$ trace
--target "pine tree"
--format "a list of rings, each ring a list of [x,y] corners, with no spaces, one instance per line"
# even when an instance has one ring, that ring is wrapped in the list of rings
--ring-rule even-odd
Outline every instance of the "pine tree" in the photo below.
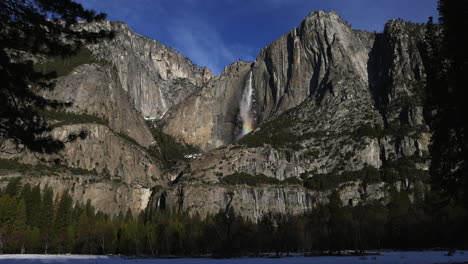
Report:
[[[138,224],[136,220],[134,219],[130,209],[128,209],[123,225],[121,227],[121,231],[119,248],[119,252],[126,254],[133,255],[138,255],[140,252],[140,239],[139,235]]]
[[[339,253],[344,249],[346,241],[348,229],[350,224],[349,221],[349,217],[342,203],[339,192],[337,190],[333,190],[328,198],[329,202],[327,206],[330,216],[327,226],[330,241],[329,254],[336,250]]]
[[[407,218],[408,212],[410,208],[411,203],[408,194],[405,192],[399,192],[395,189],[391,191],[391,201],[388,206],[389,210],[388,217],[388,223],[390,242],[392,247],[402,248],[406,248],[408,246],[406,233],[407,229]]]
[[[57,248],[59,253],[69,253],[71,250],[73,244],[74,230],[72,223],[72,209],[73,211],[72,203],[72,199],[68,193],[69,192],[63,192],[57,210],[55,220],[55,226],[54,230],[56,235],[55,239]]]
[[[20,199],[25,200],[26,203],[28,201],[26,200],[31,200],[31,194],[30,196],[31,190],[31,185],[28,183],[24,185],[21,190]]]
[[[441,191],[456,201],[460,201],[468,207],[468,119],[467,115],[468,107],[465,101],[468,94],[466,87],[468,80],[468,52],[466,48],[468,38],[465,33],[468,23],[468,18],[466,14],[468,10],[468,0],[457,1],[447,0],[440,0],[438,9],[440,14],[440,32],[430,18],[426,35],[428,55],[427,62],[427,80],[428,108],[436,114],[431,119],[431,127],[433,134],[431,141],[431,164],[430,171],[433,181],[433,188]]]
[[[30,253],[42,253],[42,249],[40,235],[40,229],[36,227],[32,227],[34,228],[28,228],[27,233],[27,242],[28,240],[27,247],[27,252]]]
[[[114,221],[111,221],[104,216],[100,216],[100,214],[97,215],[96,231],[96,235],[98,243],[98,254],[105,254],[114,253],[116,249],[117,239],[117,229]],[[146,236],[150,234],[148,228],[145,232]]]
[[[95,216],[95,208],[92,206],[91,201],[92,200],[88,199],[85,207],[85,211],[87,216],[91,218],[94,218]]]
[[[31,219],[28,222],[28,224],[34,227],[38,227],[39,225],[39,221],[41,212],[42,202],[41,192],[40,185],[36,185],[31,191],[31,202],[30,215]]]
[[[45,186],[42,197],[41,207],[40,213],[38,217],[38,224],[40,228],[40,239],[43,246],[43,253],[48,254],[49,247],[52,243],[54,237],[53,232],[54,221],[55,217],[54,212],[54,195],[52,190],[49,186]]]
[[[10,252],[21,253],[21,248],[23,248],[25,244],[26,240],[26,211],[24,201],[15,198],[7,194],[0,197],[0,251],[6,250]]]
[[[36,109],[44,109],[48,107],[55,107],[66,106],[65,103],[47,99],[33,91],[38,90],[51,89],[55,86],[52,78],[57,77],[55,73],[45,74],[35,70],[32,61],[25,61],[21,54],[27,54],[49,58],[55,56],[69,56],[77,53],[84,42],[90,42],[112,35],[107,32],[96,32],[98,33],[72,30],[78,19],[83,19],[89,22],[104,19],[106,14],[96,14],[92,11],[86,10],[79,4],[69,0],[9,0],[0,2],[0,55],[0,106],[0,128],[1,148],[6,139],[16,144],[15,150],[20,151],[25,147],[32,151],[39,152],[55,152],[63,148],[63,142],[52,138],[45,133],[51,129]]]
[[[11,196],[11,197],[15,197],[19,195],[21,191],[22,186],[20,177],[16,177],[9,181],[6,187],[5,192],[7,194]]]
[[[24,200],[26,208],[26,221],[29,226],[37,227],[40,223],[38,222],[40,218],[39,214],[41,213],[41,193],[40,186],[38,185],[31,189],[30,184],[27,184],[23,187],[21,195],[21,199]]]
[[[96,232],[95,228],[96,224],[93,220],[93,217],[88,215],[86,211],[82,211],[81,215],[80,215],[77,223],[76,238],[76,243],[77,253],[96,254],[98,245],[97,244],[97,240],[95,236]]]

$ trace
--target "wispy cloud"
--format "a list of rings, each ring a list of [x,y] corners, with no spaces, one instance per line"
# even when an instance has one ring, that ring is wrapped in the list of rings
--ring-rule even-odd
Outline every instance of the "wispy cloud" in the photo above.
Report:
[[[206,66],[212,70],[214,74],[219,74],[227,64],[231,63],[240,59],[250,61],[254,59],[251,55],[252,48],[247,47],[237,43],[228,43],[222,38],[221,34],[214,25],[210,25],[201,19],[188,14],[184,14],[172,20],[164,25],[168,33],[171,37],[170,43],[173,47],[192,60],[196,64],[200,66]]]
[[[229,37],[219,31],[216,24],[209,23],[200,11],[200,1],[196,0],[160,0],[156,1],[146,0],[133,0],[131,6],[127,0],[114,0],[110,5],[108,0],[77,0],[86,7],[100,11],[103,10],[109,13],[109,19],[117,19],[122,20],[127,23],[140,34],[152,37],[177,50],[182,54],[192,60],[192,62],[199,66],[205,66],[211,69],[214,74],[219,74],[226,65],[238,60],[242,60],[253,61],[256,51],[253,47],[244,45],[239,41],[229,41]],[[207,3],[214,0],[204,0],[206,5]],[[284,0],[264,0],[267,1],[286,1]],[[199,10],[196,12],[190,12],[193,10]],[[139,28],[146,30],[141,32]],[[149,28],[153,32],[147,32]],[[247,2],[252,0],[242,0]]]

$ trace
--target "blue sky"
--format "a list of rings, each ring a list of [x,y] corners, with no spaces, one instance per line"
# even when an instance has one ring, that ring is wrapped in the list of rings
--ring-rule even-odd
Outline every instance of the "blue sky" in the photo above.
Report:
[[[261,0],[75,0],[87,8],[107,13],[109,19],[122,21],[128,24],[137,33],[157,40],[173,48],[189,58],[196,64],[210,68],[215,74],[219,74],[225,66],[240,59],[249,61],[253,61],[262,48],[292,29],[298,26],[303,19],[312,11],[320,9],[327,11],[335,10],[345,20],[351,24],[353,28],[374,31],[382,31],[384,25],[389,19],[398,18],[415,22],[426,22],[429,16],[437,17],[437,0]]]

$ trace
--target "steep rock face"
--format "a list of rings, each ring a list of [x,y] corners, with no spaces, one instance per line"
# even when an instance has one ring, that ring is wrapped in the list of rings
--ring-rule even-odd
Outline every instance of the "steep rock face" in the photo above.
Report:
[[[256,103],[251,110],[255,116],[257,125],[299,105],[309,98],[314,98],[319,106],[317,110],[324,111],[319,118],[325,122],[320,124],[325,130],[336,123],[330,121],[325,115],[329,115],[334,119],[338,120],[343,116],[352,114],[354,119],[381,122],[381,118],[373,106],[373,99],[369,91],[367,63],[371,49],[372,34],[368,33],[355,31],[334,12],[328,13],[318,11],[312,13],[302,22],[301,26],[285,35],[262,50],[253,65],[252,71],[253,77],[252,84]],[[170,124],[179,120],[169,121],[169,126],[185,129],[184,124]],[[205,140],[211,140],[214,132],[221,129],[212,129],[212,135]],[[182,134],[173,134],[187,140]],[[223,143],[232,142],[225,139]],[[218,116],[222,113],[213,113]],[[173,133],[171,129],[166,132]]]
[[[157,42],[134,33],[124,23],[105,21],[99,23],[81,24],[76,28],[97,31],[102,29],[115,31],[115,38],[86,46],[102,61],[82,65],[74,69],[68,74],[58,79],[55,89],[43,93],[44,97],[72,103],[65,111],[80,115],[85,114],[95,116],[103,120],[104,125],[87,123],[80,120],[64,120],[68,125],[60,125],[52,131],[52,135],[61,139],[67,139],[68,135],[85,131],[87,135],[85,139],[81,139],[66,144],[64,150],[55,155],[34,155],[28,152],[0,155],[6,159],[18,158],[20,162],[27,164],[41,164],[39,158],[50,162],[60,161],[61,165],[72,169],[67,173],[59,170],[58,175],[38,175],[33,182],[47,183],[59,191],[70,190],[75,199],[83,201],[90,199],[96,208],[114,214],[129,208],[136,212],[145,208],[147,204],[151,188],[157,185],[165,185],[168,179],[163,178],[160,163],[148,154],[146,148],[157,143],[154,139],[143,117],[158,119],[173,106],[196,91],[213,76],[208,69],[195,67],[189,60],[173,50]],[[76,175],[73,169],[80,169],[91,172],[93,176]],[[33,181],[28,176],[23,181]],[[57,166],[52,163],[46,165]]]
[[[185,189],[196,189],[200,184],[211,191],[205,192],[204,200],[217,201],[212,203],[200,202],[198,198],[185,195],[183,202],[177,205],[202,212],[213,212],[225,206],[229,191],[221,184],[223,178],[235,172],[242,172],[255,177],[262,175],[279,180],[295,178],[341,175],[348,172],[355,172],[369,166],[379,169],[390,168],[401,160],[412,159],[421,177],[427,169],[428,149],[430,134],[423,116],[423,101],[421,96],[424,79],[424,66],[421,46],[425,27],[395,19],[386,24],[384,32],[377,34],[354,30],[335,13],[319,11],[310,14],[299,27],[263,49],[252,66],[253,84],[256,103],[252,110],[261,126],[235,144],[217,149],[194,160],[182,170],[186,182]],[[231,201],[240,212],[247,211],[252,212],[257,200],[254,196],[238,195]],[[257,187],[247,187],[260,192],[272,202],[279,199],[272,189],[267,190]],[[344,203],[350,197],[357,197],[360,191],[343,189],[341,193]],[[168,125],[183,130],[185,125],[177,119],[168,120]],[[379,199],[385,195],[385,191],[375,187],[371,196]],[[305,198],[298,207],[305,208],[311,206]],[[185,136],[170,130],[166,131],[185,140]],[[305,191],[298,187],[289,187],[300,193]],[[300,199],[284,195],[281,199]],[[218,130],[210,123],[211,131]],[[205,140],[211,140],[212,136],[207,135]],[[199,145],[204,142],[192,142]],[[414,187],[417,183],[408,183]],[[200,205],[196,210],[194,204]]]
[[[88,134],[85,139],[66,144],[65,149],[56,155],[40,156],[47,161],[60,160],[63,166],[91,171],[95,174],[89,181],[83,175],[65,175],[61,171],[59,176],[42,175],[34,181],[46,183],[58,191],[72,188],[72,195],[75,199],[83,201],[90,199],[97,208],[116,215],[121,210],[132,209],[135,213],[145,208],[149,197],[150,189],[155,185],[164,185],[168,179],[163,178],[159,162],[147,154],[147,147],[156,143],[143,117],[158,119],[172,107],[195,91],[213,76],[208,69],[195,67],[189,60],[173,50],[157,42],[134,33],[124,23],[105,21],[100,23],[82,24],[77,28],[91,31],[112,30],[116,33],[114,39],[87,46],[102,61],[99,63],[85,64],[73,69],[71,73],[58,79],[55,89],[44,93],[45,97],[73,103],[66,112],[96,116],[105,121],[106,125],[88,124],[87,123],[56,127],[52,133],[57,138],[66,139],[69,134],[84,131]],[[27,164],[40,163],[36,156],[30,153],[23,153],[15,155],[2,155],[2,158],[17,158]],[[68,123],[76,123],[76,120],[67,120]],[[133,144],[133,139],[139,144]]]
[[[103,179],[97,176],[87,175],[86,176],[69,174],[53,175],[48,174],[31,176],[17,173],[0,173],[0,179],[4,181],[0,184],[2,188],[7,180],[16,177],[22,177],[22,184],[28,183],[34,186],[39,184],[42,188],[46,186],[51,187],[56,195],[61,195],[65,192],[68,192],[74,201],[78,201],[84,203],[89,199],[96,209],[111,215],[116,215],[121,212],[124,213],[129,209],[135,214],[146,208],[148,204],[151,194],[151,189],[149,188],[137,185],[130,185],[107,179]]]
[[[299,27],[285,35],[262,50],[256,60],[254,71],[254,87],[258,94],[259,107],[261,120],[266,120],[298,105],[311,96],[315,96],[318,102],[328,105],[333,104],[342,104],[351,93],[358,92],[364,95],[359,99],[366,100],[367,78],[367,64],[369,51],[359,36],[334,12],[328,13],[318,11],[312,13],[303,21]],[[369,105],[368,101],[363,101],[362,104]]]
[[[35,181],[48,183],[60,190],[72,188],[75,199],[91,199],[98,208],[112,202],[109,211],[114,214],[123,209],[141,210],[147,202],[154,208],[158,197],[164,196],[168,206],[202,214],[213,213],[231,206],[245,216],[257,221],[265,212],[302,213],[326,199],[327,191],[318,192],[304,186],[305,180],[313,180],[322,176],[338,178],[341,197],[344,202],[386,198],[389,183],[376,183],[365,188],[361,178],[346,180],[339,179],[346,173],[359,171],[369,166],[381,170],[404,158],[414,158],[416,169],[427,170],[427,153],[430,134],[425,124],[420,89],[424,79],[424,67],[419,44],[423,34],[422,26],[397,20],[388,22],[383,33],[376,34],[354,30],[335,13],[319,11],[312,13],[295,29],[262,50],[254,63],[237,62],[227,67],[221,75],[214,77],[205,69],[198,68],[174,51],[158,43],[131,32],[124,24],[111,22],[81,25],[90,30],[112,29],[117,32],[117,38],[88,47],[98,56],[110,60],[109,65],[82,65],[60,81],[56,90],[47,96],[75,102],[70,111],[96,115],[108,121],[109,125],[81,124],[58,127],[52,133],[62,139],[73,132],[88,131],[88,137],[68,144],[63,152],[46,159],[60,159],[70,167],[96,171],[96,175],[88,178],[71,174],[45,175]],[[185,163],[164,173],[157,162],[144,149],[152,144],[152,137],[142,117],[161,119],[162,131],[209,152]],[[253,103],[249,111],[254,117],[256,129],[236,143],[227,145],[239,139],[241,121],[239,115],[242,95],[251,81]],[[256,179],[274,178],[278,184],[261,182],[253,186],[226,183],[225,177],[240,171]],[[27,153],[19,157],[24,163],[36,163],[36,157]],[[400,182],[399,186],[412,189],[417,182]],[[137,140],[135,145],[121,133]]]
[[[424,25],[408,23],[399,19],[389,21],[386,25],[383,33],[377,34],[371,51],[368,65],[369,73],[369,83],[376,107],[380,113],[386,129],[393,132],[393,136],[385,136],[381,141],[382,159],[389,160],[414,155],[427,157],[429,150],[430,135],[424,115],[424,90],[425,76],[423,59]]]
[[[209,150],[226,144],[235,140],[237,136],[236,129],[239,125],[238,113],[239,111],[239,103],[250,67],[250,63],[242,62],[237,62],[227,67],[223,73],[213,79],[208,83],[197,93],[187,99],[167,115],[164,119],[164,132],[182,139],[187,143],[198,146],[203,150]]]
[[[387,24],[383,33],[377,34],[354,30],[334,12],[328,13],[321,11],[311,13],[298,27],[263,49],[252,66],[252,81],[255,103],[251,111],[255,115],[256,125],[272,119],[284,112],[298,106],[307,100],[314,100],[316,104],[315,109],[310,111],[308,118],[316,120],[314,130],[325,130],[334,132],[348,130],[363,122],[382,127],[392,125],[424,126],[422,103],[411,107],[404,104],[416,95],[420,94],[421,84],[424,79],[424,68],[420,53],[421,49],[420,45],[424,30],[422,26],[393,19]],[[226,126],[220,122],[216,127],[211,120],[205,126],[201,125],[208,120],[224,119],[228,116],[234,116],[238,113],[213,112],[210,119],[204,113],[202,118],[188,122],[182,118],[172,118],[167,121],[165,132],[207,149],[220,146],[207,142],[219,140],[218,131],[232,130],[229,134],[235,134],[238,127]],[[199,126],[210,128],[204,131],[203,137],[193,141],[194,135],[180,132],[185,130],[190,131],[195,122]],[[175,110],[171,116],[185,115],[182,109],[190,109],[200,95],[195,95],[182,104],[186,106]],[[236,109],[239,104],[238,94],[232,94],[233,98],[229,100],[234,104],[230,109]],[[220,143],[227,144],[239,137],[222,137]],[[211,101],[227,102],[226,98],[218,93],[219,97]],[[216,86],[217,82],[215,78],[207,87]],[[403,124],[392,122],[402,119]],[[224,89],[240,89],[226,86]],[[194,119],[200,115],[193,114]],[[245,76],[231,76],[236,78]]]
[[[65,110],[77,113],[84,113],[94,115],[99,117],[106,121],[111,129],[118,133],[123,133],[134,139],[141,145],[147,147],[153,143],[153,137],[143,118],[139,112],[134,108],[122,87],[114,67],[107,65],[93,64],[86,64],[76,68],[68,75],[58,79],[55,89],[44,92],[46,97],[73,103],[70,107]]]
[[[106,171],[111,179],[118,180],[128,184],[136,184],[147,187],[152,187],[158,181],[162,180],[162,174],[157,162],[140,147],[117,135],[108,128],[104,126],[100,125],[85,124],[81,125],[74,125],[57,128],[52,132],[53,136],[59,139],[65,140],[70,133],[76,133],[80,131],[86,131],[88,135],[85,139],[66,144],[66,148],[59,153],[70,167],[81,168],[89,170],[95,170],[99,173]]]
[[[174,188],[169,189],[164,192],[165,202],[169,205],[174,205],[174,209],[185,211],[191,214],[197,213],[203,216],[217,213],[231,207],[238,213],[245,218],[257,222],[265,214],[270,213],[291,214],[293,215],[306,213],[311,209],[320,204],[326,203],[329,192],[318,192],[309,190],[300,186],[262,186],[254,187],[243,185],[237,186],[221,185],[191,184],[182,184]],[[341,186],[340,190],[341,198],[345,204],[351,203],[355,204],[362,199],[362,185],[358,182]],[[366,199],[373,200],[377,200],[388,196],[388,186],[384,184],[375,184],[367,187],[367,191],[369,195]]]
[[[104,21],[100,23],[85,24],[81,27],[89,31],[112,30],[116,33],[115,38],[109,41],[104,41],[88,47],[102,58],[110,61],[116,67],[117,75],[123,88],[128,94],[136,109],[145,117],[159,119],[173,106],[176,105],[188,96],[196,91],[207,81],[213,77],[212,73],[206,68],[199,68],[179,53],[156,41],[137,34],[130,30],[127,25],[119,22]]]
[[[405,22],[402,19],[389,21],[385,26],[384,32],[375,36],[375,41],[370,54],[371,56],[368,66],[369,72],[369,84],[376,103],[376,107],[380,110],[387,125],[395,122],[412,126],[419,126],[425,124],[422,108],[423,104],[425,72],[422,56],[423,48],[422,43],[424,40],[424,26]]]
[[[148,155],[143,148],[118,135],[106,126],[95,124],[76,124],[55,128],[51,135],[58,139],[66,141],[68,136],[72,133],[76,134],[82,131],[87,133],[86,138],[73,141],[65,144],[65,149],[53,155],[42,155],[25,152],[19,153],[15,155],[5,154],[0,155],[0,158],[17,159],[24,164],[43,164],[42,159],[50,162],[46,165],[52,168],[56,167],[55,161],[60,159],[62,167],[80,169],[79,174],[74,170],[57,172],[31,177],[25,174],[22,181],[36,184],[41,183],[43,187],[47,184],[60,192],[67,190],[71,191],[73,197],[80,201],[90,200],[97,209],[113,214],[117,214],[122,210],[131,209],[134,213],[138,212],[146,207],[150,194],[150,189],[156,185],[165,185],[168,180],[164,177],[158,162]]]

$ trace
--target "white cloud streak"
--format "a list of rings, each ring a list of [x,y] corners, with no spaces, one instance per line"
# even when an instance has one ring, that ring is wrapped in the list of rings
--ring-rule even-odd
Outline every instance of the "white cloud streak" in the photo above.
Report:
[[[173,47],[192,60],[196,64],[200,66],[206,66],[212,70],[214,74],[219,74],[227,64],[231,63],[240,59],[251,61],[254,59],[251,55],[251,48],[235,43],[227,43],[222,37],[220,33],[215,26],[207,24],[201,19],[188,15],[183,15],[164,25],[171,39],[170,43]]]
[[[147,6],[150,4],[152,12],[156,19],[161,18],[160,23],[154,25],[161,31],[165,31],[164,38],[159,40],[157,35],[155,39],[170,46],[188,58],[194,63],[199,66],[205,66],[211,69],[215,75],[221,73],[225,66],[238,60],[254,61],[255,49],[250,46],[243,45],[238,41],[228,43],[216,26],[208,23],[203,19],[185,10],[176,11],[172,8],[168,8],[174,0],[157,0],[150,3],[151,0],[134,0],[130,6],[127,0],[114,0],[116,5],[109,5],[108,1],[88,0],[78,0],[86,7],[98,10],[104,10],[105,6],[108,12],[118,17],[131,25],[144,23],[141,15],[148,12]],[[213,0],[178,0],[179,2],[191,6],[199,5],[203,1],[208,2]],[[284,0],[261,0],[264,1],[286,1]],[[143,32],[136,32],[144,35],[148,35]]]

